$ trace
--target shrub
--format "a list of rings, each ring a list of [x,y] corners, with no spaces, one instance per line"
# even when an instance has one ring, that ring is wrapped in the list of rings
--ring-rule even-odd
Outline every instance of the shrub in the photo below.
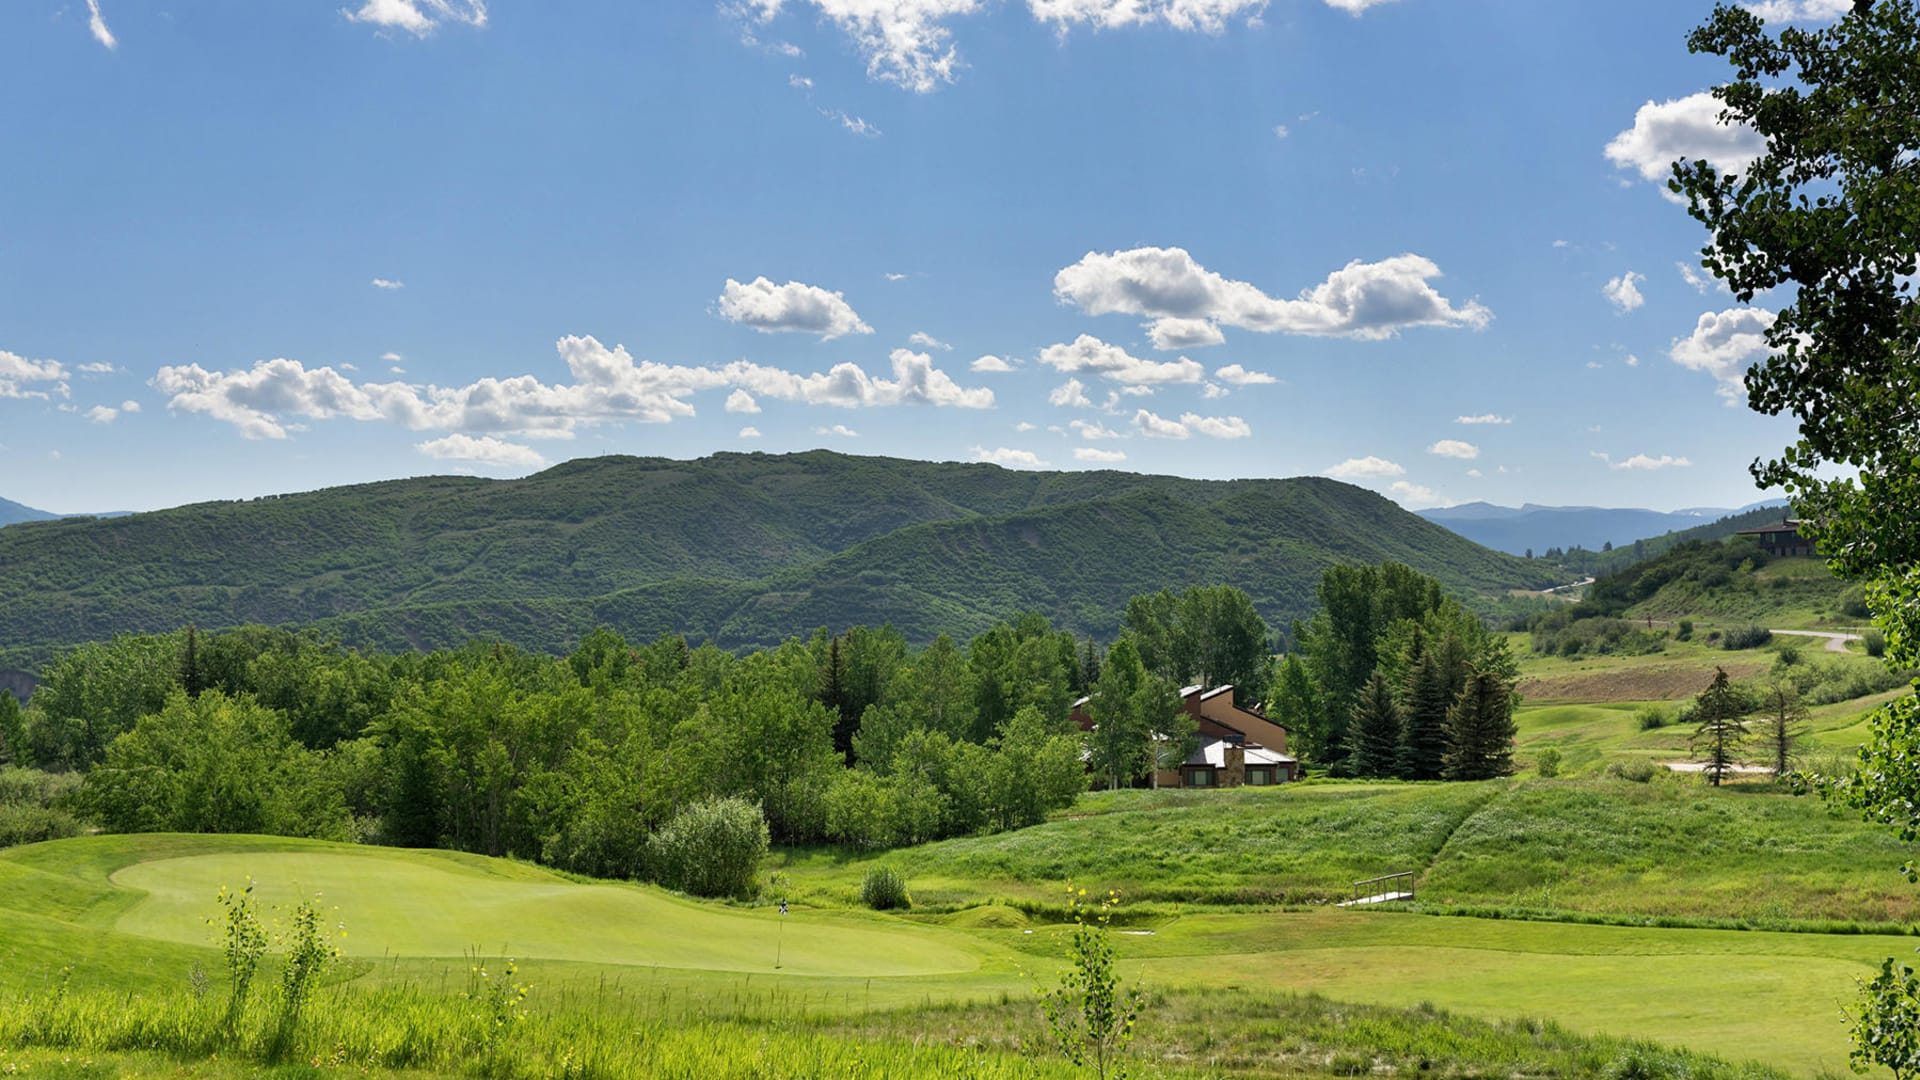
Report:
[[[864,876],[860,891],[860,900],[866,906],[874,910],[904,909],[911,907],[911,897],[908,891],[906,878],[895,868],[883,866],[868,868]]]
[[[1802,656],[1799,645],[1784,643],[1778,648],[1776,663],[1784,667],[1791,667],[1800,663]]]
[[[652,839],[653,860],[661,884],[694,895],[708,897],[748,897],[754,892],[758,868],[770,845],[769,828],[760,807],[741,798],[709,798],[683,808]]]
[[[1629,759],[1631,760],[1613,762],[1605,769],[1608,775],[1635,783],[1649,783],[1659,771],[1657,766],[1652,762],[1644,759]]]
[[[1724,634],[1721,642],[1722,648],[1731,651],[1737,651],[1761,648],[1770,643],[1773,637],[1771,630],[1756,624],[1744,627],[1729,629]]]
[[[1683,641],[1691,640],[1694,630],[1694,622],[1689,619],[1680,619],[1677,625],[1676,640]]]
[[[1841,603],[1841,610],[1844,615],[1854,618],[1863,619],[1870,617],[1870,610],[1866,600],[1864,590],[1859,587],[1854,587],[1845,594]]]
[[[1863,636],[1863,645],[1868,656],[1875,658],[1884,658],[1886,651],[1886,639],[1884,633],[1877,629],[1869,629]]]
[[[1546,748],[1539,752],[1536,758],[1536,773],[1543,778],[1552,778],[1558,776],[1562,759],[1561,751],[1554,748]]]
[[[1667,709],[1657,704],[1647,704],[1639,708],[1634,714],[1637,728],[1642,731],[1662,729],[1671,722],[1672,718]]]

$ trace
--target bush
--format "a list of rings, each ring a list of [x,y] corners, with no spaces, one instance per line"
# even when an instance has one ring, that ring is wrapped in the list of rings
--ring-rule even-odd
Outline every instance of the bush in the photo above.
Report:
[[[1647,704],[1639,708],[1634,715],[1638,730],[1645,731],[1663,728],[1673,720],[1667,709],[1657,704]]]
[[[1676,640],[1683,641],[1691,640],[1694,630],[1694,622],[1689,619],[1680,619],[1677,625]]]
[[[1877,629],[1869,629],[1863,636],[1863,645],[1868,656],[1875,658],[1884,658],[1886,651],[1886,639],[1884,633]]]
[[[1785,667],[1791,667],[1800,663],[1802,656],[1799,645],[1784,643],[1777,650],[1776,664]]]
[[[1561,752],[1554,748],[1546,748],[1539,752],[1536,758],[1536,773],[1543,778],[1552,778],[1558,776],[1562,760]]]
[[[860,890],[861,903],[874,910],[906,909],[912,905],[905,877],[892,867],[878,866],[867,869]]]
[[[759,806],[739,798],[709,798],[683,808],[652,838],[652,861],[662,885],[701,897],[750,897],[756,889],[759,865],[770,845],[769,827]]]
[[[1724,633],[1721,643],[1722,648],[1729,651],[1738,651],[1761,648],[1770,643],[1773,637],[1771,630],[1757,625],[1730,629]]]
[[[1630,760],[1613,762],[1605,769],[1608,775],[1635,783],[1649,783],[1660,769],[1652,762],[1642,759],[1632,759]]]

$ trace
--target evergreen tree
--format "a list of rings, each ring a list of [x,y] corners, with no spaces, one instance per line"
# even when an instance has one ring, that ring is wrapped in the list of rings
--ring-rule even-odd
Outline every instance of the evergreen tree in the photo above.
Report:
[[[1807,734],[1806,722],[1809,714],[1796,686],[1789,679],[1779,678],[1770,682],[1764,692],[1764,714],[1761,722],[1761,732],[1777,777],[1784,777],[1798,753],[1800,744]]]
[[[1439,648],[1429,647],[1415,665],[1409,667],[1402,695],[1404,732],[1398,771],[1403,778],[1415,780],[1437,780],[1443,776],[1448,745],[1447,722],[1449,709],[1454,696],[1449,675]]]
[[[1718,787],[1737,765],[1735,754],[1749,733],[1742,719],[1747,711],[1747,704],[1732,686],[1724,669],[1720,667],[1710,685],[1695,699],[1694,716],[1698,725],[1691,742],[1695,753],[1703,756],[1705,774],[1714,786]]]
[[[1496,669],[1475,668],[1467,678],[1465,686],[1448,712],[1446,728],[1448,747],[1443,764],[1443,777],[1449,780],[1483,780],[1511,774],[1513,740],[1517,730],[1513,717],[1514,704],[1511,677]]]
[[[0,689],[0,762],[24,767],[28,760],[26,733],[22,709],[10,690]]]
[[[1377,670],[1364,688],[1353,710],[1352,725],[1354,740],[1351,764],[1353,775],[1373,778],[1392,777],[1397,770],[1402,740],[1402,722],[1391,688],[1384,675]]]
[[[840,636],[834,635],[828,642],[826,654],[821,663],[819,674],[819,688],[816,699],[834,715],[833,736],[833,748],[841,754],[847,765],[854,762],[853,736],[858,729],[859,714],[850,714],[852,702],[848,684],[847,658]]]
[[[199,658],[197,627],[190,623],[185,632],[180,664],[179,683],[190,698],[197,698],[206,687]]]

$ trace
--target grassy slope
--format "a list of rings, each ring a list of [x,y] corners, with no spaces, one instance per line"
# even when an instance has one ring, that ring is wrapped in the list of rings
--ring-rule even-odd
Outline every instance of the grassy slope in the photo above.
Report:
[[[1199,481],[1111,472],[1043,473],[815,453],[793,455],[721,455],[690,462],[629,458],[578,460],[516,482],[430,477],[241,502],[205,504],[123,518],[26,524],[0,532],[0,651],[97,639],[122,630],[330,620],[349,639],[392,646],[451,644],[481,632],[552,650],[603,621],[638,635],[678,629],[733,645],[770,642],[815,625],[895,622],[922,639],[941,629],[962,634],[1034,605],[1079,630],[1110,630],[1129,595],[1159,587],[1225,581],[1248,588],[1271,619],[1302,616],[1318,571],[1332,561],[1400,558],[1466,591],[1542,584],[1549,569],[1475,546],[1375,495],[1327,480]]]

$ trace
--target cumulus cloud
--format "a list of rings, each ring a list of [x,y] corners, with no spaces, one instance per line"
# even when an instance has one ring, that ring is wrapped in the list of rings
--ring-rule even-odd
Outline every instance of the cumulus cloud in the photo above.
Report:
[[[1629,270],[1623,275],[1609,280],[1603,287],[1603,294],[1607,300],[1617,308],[1620,313],[1627,313],[1644,306],[1644,298],[1638,288],[1638,284],[1646,280],[1644,275]]]
[[[1645,180],[1664,185],[1676,160],[1706,160],[1722,173],[1739,173],[1766,152],[1765,139],[1746,125],[1727,125],[1719,119],[1724,106],[1708,92],[1702,92],[1662,103],[1646,102],[1636,113],[1633,127],[1620,133],[1606,146],[1604,154],[1616,167],[1635,170]]]
[[[1013,469],[1036,469],[1045,467],[1046,463],[1031,451],[1003,447],[990,449],[975,445],[972,449],[973,460],[977,462],[986,462]]]
[[[820,435],[847,438],[859,438],[858,432],[843,424],[834,425],[815,428],[815,433]]]
[[[1456,418],[1455,423],[1463,425],[1507,425],[1512,423],[1511,418],[1490,413],[1477,415],[1463,415]]]
[[[724,407],[726,412],[744,414],[757,414],[762,411],[752,394],[744,390],[736,389],[727,397]]]
[[[486,26],[488,18],[485,0],[367,0],[356,10],[342,9],[348,21],[370,24],[385,29],[398,29],[420,37],[427,36],[443,24],[454,23],[480,28]]]
[[[1273,384],[1279,382],[1274,376],[1261,372],[1251,371],[1238,364],[1234,364],[1218,368],[1214,372],[1215,376],[1225,382],[1239,386]]]
[[[1681,366],[1712,375],[1718,382],[1718,392],[1732,404],[1737,403],[1743,394],[1745,371],[1754,363],[1766,358],[1770,353],[1765,336],[1777,318],[1773,312],[1759,308],[1734,308],[1700,315],[1693,332],[1687,337],[1674,339],[1669,350],[1670,358]]]
[[[77,370],[84,374],[101,375],[114,373],[117,369],[113,364],[102,362],[94,362],[78,365]]]
[[[1702,272],[1702,269],[1686,262],[1676,262],[1675,265],[1684,282],[1698,293],[1705,296],[1712,289],[1722,293],[1731,294],[1725,283]]]
[[[1216,383],[1208,382],[1203,385],[1202,396],[1209,401],[1230,396],[1231,391]]]
[[[747,426],[740,429],[737,437],[741,439],[757,439],[762,437],[761,432],[755,427],[751,426]]]
[[[891,354],[893,379],[875,378],[856,365],[842,362],[825,372],[800,374],[739,360],[720,367],[688,367],[636,361],[623,347],[608,348],[592,337],[566,337],[556,346],[574,381],[552,386],[529,374],[506,379],[487,377],[462,387],[417,386],[402,382],[356,383],[331,367],[309,369],[290,359],[268,360],[241,371],[211,372],[195,364],[160,368],[152,384],[168,395],[171,410],[207,415],[233,425],[248,439],[282,439],[288,437],[287,419],[386,421],[413,429],[571,439],[579,426],[618,421],[664,423],[695,414],[687,398],[700,391],[730,387],[756,397],[849,408],[922,404],[942,407],[987,408],[995,403],[991,390],[962,388],[926,356],[901,349]]]
[[[1158,24],[1181,30],[1218,34],[1236,17],[1256,22],[1269,0],[1028,0],[1029,9],[1038,21],[1054,24],[1064,30],[1075,23],[1101,29]]]
[[[952,351],[953,346],[943,342],[929,334],[924,332],[914,332],[909,339],[908,343],[930,349],[936,349],[944,351]]]
[[[1082,462],[1108,464],[1125,461],[1128,457],[1123,451],[1102,449],[1089,447],[1077,447],[1073,452],[1075,459]]]
[[[972,362],[969,369],[977,373],[1007,373],[1014,370],[1014,366],[1007,359],[991,354],[981,356]]]
[[[1645,454],[1638,454],[1619,462],[1609,462],[1610,467],[1617,470],[1636,470],[1649,471],[1680,467],[1689,467],[1692,463],[1687,458],[1664,455],[1656,458]]]
[[[1190,438],[1192,433],[1186,425],[1177,421],[1165,419],[1146,409],[1139,409],[1132,421],[1137,432],[1146,437],[1182,440]]]
[[[1406,481],[1395,481],[1389,489],[1394,498],[1406,508],[1417,510],[1451,505],[1451,501],[1439,495],[1430,488]]]
[[[1407,471],[1397,463],[1375,456],[1369,456],[1361,458],[1352,458],[1324,470],[1324,475],[1337,479],[1346,480],[1403,476]]]
[[[377,277],[371,280],[371,285],[378,289],[389,291],[397,291],[405,288],[405,283],[398,280]]]
[[[823,342],[851,334],[872,334],[872,328],[862,321],[840,293],[792,281],[779,286],[763,276],[745,284],[729,278],[718,301],[718,313],[727,320],[751,327],[764,333],[793,332],[818,334]]]
[[[1064,407],[1091,408],[1093,403],[1085,395],[1085,386],[1077,379],[1070,379],[1049,393],[1049,403],[1055,406]]]
[[[1190,430],[1196,433],[1219,439],[1236,439],[1249,437],[1252,433],[1249,424],[1238,416],[1208,417],[1186,412],[1181,418],[1181,423]]]
[[[442,460],[464,461],[504,468],[529,468],[542,466],[547,462],[541,454],[529,447],[509,442],[490,436],[475,437],[456,433],[437,440],[426,441],[416,444],[416,449],[427,456]]]
[[[0,350],[0,398],[49,400],[51,396],[70,397],[69,375],[63,364],[54,360],[30,360],[5,350]]]
[[[97,42],[108,50],[116,50],[117,40],[105,21],[100,8],[99,0],[86,0],[89,11],[89,31]]]
[[[1462,460],[1472,460],[1478,458],[1481,450],[1473,444],[1460,440],[1444,439],[1436,442],[1427,448],[1427,452],[1432,455]]]
[[[111,424],[120,414],[120,410],[111,406],[97,405],[87,410],[85,415],[88,420],[98,424]]]
[[[1823,22],[1836,20],[1848,14],[1854,6],[1854,0],[1761,0],[1741,6],[1769,22]]]
[[[1393,0],[1326,0],[1328,6],[1345,11],[1357,17],[1372,7],[1391,2]]]
[[[1070,422],[1069,428],[1085,440],[1093,441],[1122,438],[1121,434],[1096,421],[1077,419]]]
[[[1038,357],[1040,363],[1063,372],[1088,372],[1119,383],[1135,385],[1153,385],[1171,383],[1199,383],[1205,375],[1205,367],[1184,357],[1176,361],[1150,361],[1132,356],[1123,349],[1083,333],[1072,343],[1052,345],[1042,350]]]
[[[1055,276],[1055,297],[1092,315],[1125,314],[1150,318],[1149,331],[1154,337],[1191,335],[1194,322],[1267,333],[1347,337],[1374,340],[1394,337],[1404,329],[1422,326],[1485,328],[1493,313],[1475,301],[1457,307],[1429,283],[1442,273],[1432,261],[1409,253],[1373,263],[1355,260],[1293,299],[1274,298],[1250,283],[1226,278],[1203,267],[1184,249],[1146,247],[1108,253],[1091,252]]]
[[[1163,318],[1148,325],[1149,337],[1156,349],[1164,351],[1220,345],[1225,342],[1225,336],[1216,324],[1205,319]]]

